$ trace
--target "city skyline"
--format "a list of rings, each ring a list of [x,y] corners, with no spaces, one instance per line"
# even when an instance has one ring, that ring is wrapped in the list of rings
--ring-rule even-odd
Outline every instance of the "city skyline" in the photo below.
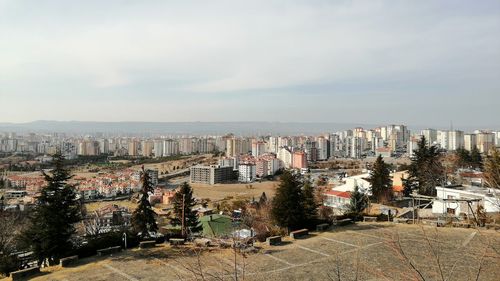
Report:
[[[230,1],[169,3],[161,1],[150,1],[138,3],[115,1],[87,1],[78,4],[61,1],[38,3],[35,9],[31,1],[0,1],[0,39],[0,62],[0,99],[2,106],[0,122],[24,123],[36,120],[127,121],[214,121],[319,122],[385,124],[398,122],[415,126],[450,127],[450,120],[458,128],[479,126],[499,128],[500,78],[500,4],[496,1],[443,1],[400,3],[385,1],[268,1],[243,4]]]

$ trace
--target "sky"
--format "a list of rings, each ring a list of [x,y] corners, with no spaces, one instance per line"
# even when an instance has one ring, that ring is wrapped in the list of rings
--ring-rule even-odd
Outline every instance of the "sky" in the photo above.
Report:
[[[229,1],[134,1],[0,0],[0,122],[27,122],[37,120],[126,121],[256,121],[364,123],[405,123],[411,125],[444,125],[452,123],[457,127],[500,125],[500,1],[420,0],[416,1],[340,0],[275,1],[271,0]]]

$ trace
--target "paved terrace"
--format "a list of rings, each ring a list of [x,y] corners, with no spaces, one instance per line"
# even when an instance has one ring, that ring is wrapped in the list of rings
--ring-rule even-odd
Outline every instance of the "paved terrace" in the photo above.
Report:
[[[424,227],[409,225],[398,225],[387,223],[359,223],[359,224],[321,233],[314,233],[306,239],[292,241],[287,239],[283,245],[273,247],[263,246],[259,253],[248,255],[245,259],[238,255],[235,267],[233,250],[212,249],[202,252],[186,251],[187,246],[183,248],[172,248],[165,244],[149,250],[131,250],[106,258],[93,258],[81,260],[79,266],[67,269],[54,268],[33,280],[126,280],[130,281],[143,280],[234,280],[234,272],[238,272],[238,280],[411,280],[496,280],[500,274],[500,233],[493,231],[468,229]]]

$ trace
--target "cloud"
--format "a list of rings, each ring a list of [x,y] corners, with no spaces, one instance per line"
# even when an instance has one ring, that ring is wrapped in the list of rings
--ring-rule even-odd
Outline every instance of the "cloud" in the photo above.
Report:
[[[251,109],[242,97],[264,96],[266,101],[276,104],[288,96],[295,96],[281,109],[276,109],[281,116],[289,116],[284,110],[298,108],[302,103],[295,101],[321,96],[326,102],[319,104],[323,108],[348,92],[378,105],[376,96],[392,94],[393,102],[399,105],[414,97],[432,92],[448,96],[462,96],[473,92],[482,99],[490,98],[500,90],[500,38],[499,4],[495,0],[472,3],[465,1],[422,1],[401,3],[392,1],[253,1],[245,3],[238,1],[86,1],[75,4],[64,1],[0,1],[0,95],[10,97],[6,100],[17,102],[14,96],[44,95],[49,100],[71,95],[73,102],[103,96],[105,101],[119,106],[124,97],[136,101],[143,99],[165,102],[172,116],[164,116],[165,120],[179,115],[177,108],[203,107],[208,100],[239,109],[251,118],[259,104],[256,100]],[[216,111],[204,110],[203,115],[192,112],[188,118],[195,120],[218,119],[223,117]],[[61,112],[61,119],[77,119],[68,112]],[[334,116],[345,118],[360,118],[346,112]],[[468,103],[462,98],[451,102],[461,107]],[[42,112],[25,118],[45,119]],[[275,113],[260,112],[265,119]],[[314,113],[316,119],[332,117]],[[27,102],[25,106],[30,108],[40,105]],[[0,118],[10,119],[7,111]],[[377,116],[375,112],[366,112],[367,116]],[[295,118],[310,118],[305,113]],[[387,112],[381,119],[391,118]],[[345,105],[352,111],[355,105]],[[230,96],[241,97],[238,101]],[[96,116],[108,118],[106,114]],[[177,104],[176,108],[167,104]],[[153,118],[163,118],[158,114]],[[144,111],[145,116],[152,113]]]

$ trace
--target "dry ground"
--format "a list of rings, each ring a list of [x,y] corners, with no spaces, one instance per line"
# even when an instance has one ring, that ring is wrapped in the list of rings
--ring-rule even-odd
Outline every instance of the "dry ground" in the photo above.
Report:
[[[497,280],[500,273],[500,233],[492,231],[480,231],[469,229],[435,228],[385,223],[360,223],[354,226],[342,227],[322,233],[314,233],[306,239],[291,241],[287,241],[284,245],[273,247],[265,246],[257,253],[244,258],[237,256],[236,270],[239,280],[427,280]],[[216,250],[206,251],[200,255],[188,255],[178,249],[163,245],[149,250],[132,250],[106,258],[93,258],[80,261],[80,265],[70,269],[51,268],[51,272],[32,280],[94,280],[234,280],[234,256],[231,250]]]
[[[275,190],[279,182],[275,181],[265,181],[263,182],[256,182],[249,184],[218,184],[214,185],[194,184],[196,183],[189,184],[193,187],[195,196],[198,198],[208,198],[214,201],[223,199],[227,197],[231,197],[239,199],[250,199],[254,196],[257,200],[264,191],[269,199],[274,196]]]
[[[195,164],[212,163],[215,159],[212,154],[203,154],[201,155],[193,155],[182,158],[178,160],[173,160],[157,163],[149,163],[132,166],[131,169],[140,170],[143,166],[147,169],[158,169],[159,173],[166,172],[175,172],[174,167],[179,167],[182,169],[189,167]]]
[[[85,206],[87,210],[89,213],[100,209],[103,207],[113,204],[123,207],[127,207],[130,211],[134,210],[137,206],[137,203],[132,202],[128,200],[118,200],[114,201],[102,201],[98,202],[86,203]]]

